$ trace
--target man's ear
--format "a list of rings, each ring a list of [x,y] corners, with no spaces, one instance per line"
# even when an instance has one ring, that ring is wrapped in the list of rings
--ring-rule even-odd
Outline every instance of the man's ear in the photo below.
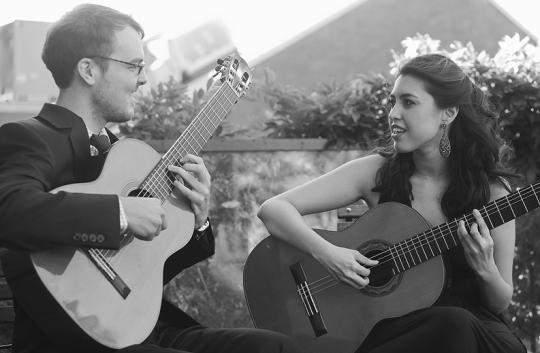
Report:
[[[96,75],[98,75],[101,73],[99,71],[100,69],[92,59],[88,58],[83,58],[78,61],[76,68],[76,74],[80,77],[82,81],[86,82],[90,87],[96,83]]]
[[[459,108],[457,107],[449,107],[445,109],[444,114],[444,119],[447,125],[448,124],[449,124],[453,122],[453,121],[457,116],[459,112]]]

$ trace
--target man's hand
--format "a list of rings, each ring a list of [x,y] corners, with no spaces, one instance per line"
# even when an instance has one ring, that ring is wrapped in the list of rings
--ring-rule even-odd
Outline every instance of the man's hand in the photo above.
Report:
[[[136,238],[147,241],[151,240],[167,227],[165,213],[160,200],[156,198],[134,197],[119,197],[128,222],[128,231],[132,233]]]
[[[195,216],[195,229],[200,228],[205,222],[208,217],[209,209],[210,194],[211,178],[202,158],[191,154],[189,154],[180,160],[181,166],[170,165],[169,170],[175,174],[179,180],[174,181],[175,189],[173,192],[176,196],[182,195],[191,201],[191,206]]]

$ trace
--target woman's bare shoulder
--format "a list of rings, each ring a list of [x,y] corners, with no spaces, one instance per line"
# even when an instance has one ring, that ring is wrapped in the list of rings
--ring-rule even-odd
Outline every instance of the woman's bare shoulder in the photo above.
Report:
[[[511,186],[508,180],[504,178],[500,177],[498,177],[495,181],[490,184],[490,201],[496,200],[509,194],[512,190]]]

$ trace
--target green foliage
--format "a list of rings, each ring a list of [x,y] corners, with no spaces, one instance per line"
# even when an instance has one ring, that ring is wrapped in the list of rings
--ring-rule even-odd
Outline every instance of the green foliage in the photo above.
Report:
[[[378,144],[383,137],[387,129],[385,105],[389,87],[382,76],[374,76],[369,78],[360,77],[345,84],[330,84],[322,83],[317,91],[308,94],[292,87],[281,88],[274,85],[267,85],[264,90],[265,100],[272,110],[274,116],[264,123],[269,137],[280,138],[324,138],[328,140],[328,147],[370,148],[374,143]]]
[[[135,118],[131,121],[125,124],[119,125],[120,132],[124,135],[141,139],[155,139],[159,140],[168,139],[176,139],[189,123],[200,109],[204,92],[202,89],[194,92],[191,98],[187,92],[187,86],[176,80],[171,77],[167,82],[160,82],[156,88],[152,88],[148,94],[141,94],[135,107]]]

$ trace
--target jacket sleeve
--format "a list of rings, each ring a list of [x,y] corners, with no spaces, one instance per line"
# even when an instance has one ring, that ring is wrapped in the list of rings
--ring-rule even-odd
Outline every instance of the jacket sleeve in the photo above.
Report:
[[[165,263],[163,283],[165,284],[169,282],[169,281],[183,270],[199,262],[212,256],[215,252],[215,243],[214,236],[211,225],[199,236],[198,240],[194,232],[194,234],[186,245],[168,258]]]
[[[118,197],[114,195],[106,195],[60,192],[50,193],[60,175],[58,157],[51,149],[50,145],[43,140],[36,131],[22,124],[11,123],[0,126],[0,245],[10,248],[34,251],[48,248],[55,245],[86,246],[118,249],[121,240],[120,231]],[[66,155],[72,151],[65,151]]]

